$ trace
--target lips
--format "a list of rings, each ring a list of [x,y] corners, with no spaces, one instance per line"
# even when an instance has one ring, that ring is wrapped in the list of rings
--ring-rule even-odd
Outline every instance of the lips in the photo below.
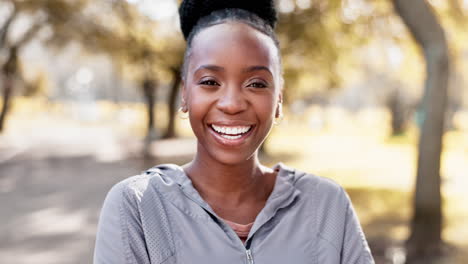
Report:
[[[215,136],[218,141],[223,144],[232,146],[240,144],[249,136],[252,129],[255,125],[230,125],[214,124],[209,125],[210,129]]]

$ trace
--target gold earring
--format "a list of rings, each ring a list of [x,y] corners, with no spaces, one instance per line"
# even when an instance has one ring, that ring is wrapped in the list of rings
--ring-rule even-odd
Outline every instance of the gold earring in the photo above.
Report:
[[[278,107],[275,115],[275,119],[273,123],[275,125],[279,125],[282,121],[284,118],[283,114],[282,113],[282,104],[280,103],[279,102]]]
[[[189,116],[187,107],[185,106],[181,106],[178,110],[178,116],[182,119],[188,119]]]

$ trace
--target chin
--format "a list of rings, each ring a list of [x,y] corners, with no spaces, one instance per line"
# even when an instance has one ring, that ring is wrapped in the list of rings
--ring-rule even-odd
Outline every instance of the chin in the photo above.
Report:
[[[232,166],[241,164],[246,162],[255,158],[257,154],[257,150],[253,152],[249,153],[241,153],[241,151],[236,152],[232,151],[220,151],[218,150],[211,154],[212,159],[220,163],[220,164]]]

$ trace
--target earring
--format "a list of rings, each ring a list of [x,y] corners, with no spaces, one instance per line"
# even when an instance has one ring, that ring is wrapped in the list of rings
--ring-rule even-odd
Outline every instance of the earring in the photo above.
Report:
[[[188,110],[186,106],[181,106],[178,110],[178,116],[182,119],[188,119]]]
[[[275,125],[279,125],[282,121],[284,118],[284,117],[282,113],[282,105],[280,102],[278,105],[277,111],[276,109],[275,119],[273,123]]]

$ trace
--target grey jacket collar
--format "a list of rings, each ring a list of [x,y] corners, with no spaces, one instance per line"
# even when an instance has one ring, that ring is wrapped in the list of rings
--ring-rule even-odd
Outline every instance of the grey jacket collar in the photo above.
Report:
[[[275,215],[277,211],[290,205],[297,198],[301,191],[294,185],[299,175],[296,175],[296,171],[287,167],[281,163],[279,163],[273,167],[278,170],[274,188],[268,199],[264,207],[257,217],[251,230],[247,242],[256,231],[271,219]],[[147,173],[157,173],[168,181],[173,181],[179,185],[181,191],[190,199],[219,220],[220,223],[222,223],[221,219],[202,198],[197,190],[193,186],[191,180],[180,166],[173,164],[164,164],[152,168],[147,171]]]

